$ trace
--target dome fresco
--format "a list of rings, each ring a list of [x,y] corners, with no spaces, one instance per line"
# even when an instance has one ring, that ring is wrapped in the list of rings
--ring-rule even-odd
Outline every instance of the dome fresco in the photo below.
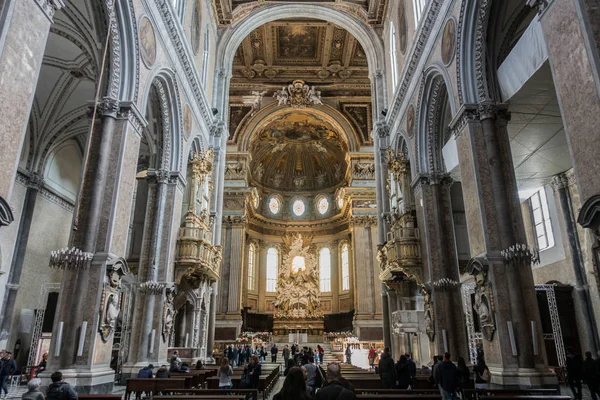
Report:
[[[258,185],[271,189],[281,191],[311,191],[335,187],[344,182],[346,176],[347,164],[345,159],[348,147],[335,124],[321,116],[306,110],[291,110],[282,114],[278,114],[271,118],[254,132],[251,144],[252,159],[251,166],[252,176]]]

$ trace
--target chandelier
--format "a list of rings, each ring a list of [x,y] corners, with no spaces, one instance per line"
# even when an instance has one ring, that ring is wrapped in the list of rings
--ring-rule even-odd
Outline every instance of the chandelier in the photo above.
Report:
[[[322,105],[321,92],[315,90],[314,85],[311,89],[303,80],[294,80],[286,89],[285,85],[281,90],[275,92],[273,97],[277,98],[278,105],[289,105],[295,108],[309,107],[315,105]]]
[[[52,251],[50,257],[49,266],[52,268],[65,269],[70,270],[83,268],[84,269],[89,266],[93,257],[93,253],[85,252],[79,249],[74,247],[70,248],[65,248],[56,251]]]

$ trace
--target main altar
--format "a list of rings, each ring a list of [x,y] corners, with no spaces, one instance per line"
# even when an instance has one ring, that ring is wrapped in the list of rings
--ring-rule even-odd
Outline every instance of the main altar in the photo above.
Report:
[[[277,290],[277,296],[274,302],[275,310],[273,329],[275,335],[294,335],[305,338],[309,335],[322,335],[324,331],[324,322],[323,313],[320,308],[320,287],[318,263],[315,248],[311,244],[312,238],[307,235],[296,234],[284,237],[285,248],[283,253],[282,266],[279,272]]]

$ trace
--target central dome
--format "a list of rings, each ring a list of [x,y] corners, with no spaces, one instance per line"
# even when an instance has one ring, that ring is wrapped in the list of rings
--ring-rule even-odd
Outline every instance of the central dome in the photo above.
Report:
[[[258,127],[253,136],[251,143],[252,161],[251,165],[252,177],[258,185],[275,190],[298,191],[309,191],[335,187],[343,183],[345,179],[347,164],[345,158],[348,148],[335,123],[322,116],[308,110],[289,109],[270,118]]]

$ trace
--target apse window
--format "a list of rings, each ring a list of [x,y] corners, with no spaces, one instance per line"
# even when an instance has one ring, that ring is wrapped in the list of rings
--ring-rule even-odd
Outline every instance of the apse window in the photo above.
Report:
[[[252,243],[249,247],[248,252],[248,290],[254,290],[255,286],[255,272],[254,265],[255,249],[253,244]]]
[[[297,216],[301,216],[304,214],[305,210],[305,205],[303,201],[298,199],[293,204],[293,213]]]
[[[278,261],[278,251],[274,248],[270,248],[267,252],[266,269],[267,285],[266,292],[276,292],[277,290]]]
[[[342,290],[346,291],[350,289],[349,263],[349,248],[347,244],[344,244],[342,248],[341,260],[342,268]]]
[[[536,237],[538,247],[540,251],[551,248],[555,245],[552,223],[550,217],[545,188],[542,188],[531,197],[530,200],[532,211]]]
[[[320,274],[320,292],[331,292],[331,256],[329,248],[323,248],[320,252],[319,258]]]
[[[276,198],[275,197],[271,197],[268,205],[270,211],[274,214],[278,214],[280,210],[281,206],[281,202]]]
[[[318,211],[321,215],[324,215],[329,209],[329,201],[327,198],[323,197],[324,198],[319,199],[317,203],[317,207]]]

